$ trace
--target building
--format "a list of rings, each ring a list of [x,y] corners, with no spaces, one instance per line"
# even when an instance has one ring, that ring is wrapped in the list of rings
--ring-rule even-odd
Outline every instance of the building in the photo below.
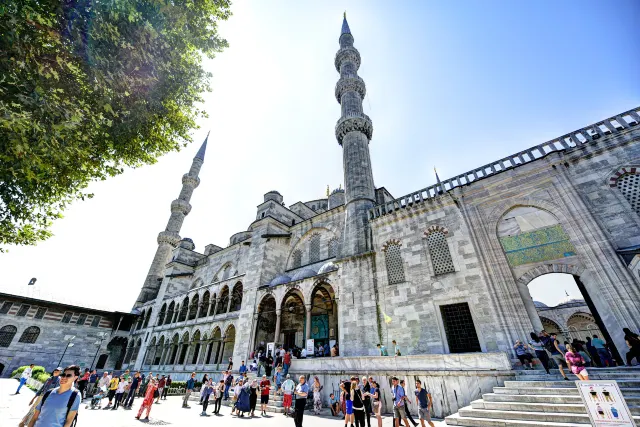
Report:
[[[193,240],[180,236],[181,225],[191,209],[190,197],[199,183],[198,173],[204,162],[207,140],[201,146],[188,173],[182,177],[182,192],[171,204],[171,215],[165,230],[158,235],[158,248],[135,306],[143,315],[132,335],[124,363],[131,366],[184,378],[192,371],[214,372],[224,368],[231,357],[237,367],[255,349],[273,342],[288,347],[339,343],[341,358],[311,359],[294,362],[293,372],[320,374],[324,385],[336,384],[343,372],[367,372],[385,379],[397,371],[425,378],[427,388],[448,391],[435,405],[436,415],[449,414],[512,374],[513,342],[544,326],[526,285],[543,274],[573,274],[600,331],[620,350],[626,349],[621,328],[640,329],[640,278],[632,271],[637,264],[635,252],[640,244],[640,116],[635,108],[443,181],[396,198],[375,183],[368,145],[374,142],[372,121],[361,109],[366,86],[357,73],[362,61],[345,17],[334,62],[339,78],[334,91],[342,113],[335,127],[336,138],[343,151],[344,189],[338,188],[323,199],[286,205],[279,191],[267,191],[249,228],[231,235],[228,245],[209,244],[197,252]],[[376,343],[390,344],[395,339],[400,344],[403,359],[378,357]]]
[[[131,314],[99,310],[8,294],[0,293],[0,376],[10,376],[11,372],[21,366],[33,363],[45,367],[49,372],[59,366],[76,364],[84,368],[119,369],[122,364],[130,330],[136,316]]]
[[[603,337],[595,319],[583,297],[568,296],[555,306],[550,307],[538,301],[533,301],[544,329],[550,333],[556,333],[561,342],[567,341],[570,342],[576,339],[585,342],[587,338],[596,335]]]

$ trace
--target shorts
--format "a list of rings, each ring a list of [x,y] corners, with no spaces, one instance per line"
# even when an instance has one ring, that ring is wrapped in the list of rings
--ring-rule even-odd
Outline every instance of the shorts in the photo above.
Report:
[[[347,400],[346,403],[346,414],[349,415],[353,414],[353,401],[349,400]]]
[[[520,363],[524,364],[526,359],[526,363],[530,363],[532,362],[532,358],[531,354],[525,354],[521,355],[517,355],[517,357],[520,361]]]
[[[292,395],[290,394],[284,394],[283,402],[283,406],[286,407],[291,407],[292,405]]]
[[[419,408],[419,418],[428,422],[432,421],[431,420],[430,413],[428,409],[426,408]]]
[[[562,354],[553,354],[552,353],[551,358],[556,361],[557,365],[560,367],[566,367],[568,366]]]
[[[260,398],[261,404],[268,404],[269,400],[269,395],[261,395],[261,400]]]
[[[394,419],[395,418],[401,419],[406,418],[406,414],[404,405],[402,406],[394,406],[393,411],[394,415]]]
[[[588,376],[589,375],[587,371],[587,369],[582,367],[582,369],[580,371],[576,372],[578,370],[572,372],[576,375]]]

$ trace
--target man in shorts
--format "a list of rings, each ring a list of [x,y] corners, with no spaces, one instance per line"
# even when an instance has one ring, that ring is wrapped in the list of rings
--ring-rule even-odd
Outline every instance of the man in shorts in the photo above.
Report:
[[[286,380],[282,383],[283,399],[284,415],[289,417],[291,408],[293,401],[292,403],[293,392],[295,388],[295,383],[291,379],[289,374],[286,374]]]
[[[405,392],[402,386],[399,385],[397,377],[392,377],[393,410],[395,422],[395,427],[400,427],[400,419],[402,419],[405,426],[409,425],[406,415],[405,410],[405,404],[404,402]]]
[[[425,420],[431,427],[435,427],[433,423],[430,416],[430,410],[432,406],[432,399],[431,395],[427,390],[422,388],[421,380],[416,380],[416,388],[415,392],[416,398],[416,402],[419,408],[419,416],[422,427],[425,427]]]
[[[266,411],[269,400],[270,387],[271,383],[267,377],[267,375],[263,375],[260,383],[261,399],[261,415],[266,417]]]
[[[569,367],[566,363],[564,353],[560,347],[560,343],[557,339],[557,334],[553,333],[549,334],[548,337],[544,335],[547,331],[543,331],[543,337],[541,338],[547,338],[547,343],[545,343],[545,347],[550,351],[552,359],[555,361],[564,380],[569,380],[564,372],[563,367]]]

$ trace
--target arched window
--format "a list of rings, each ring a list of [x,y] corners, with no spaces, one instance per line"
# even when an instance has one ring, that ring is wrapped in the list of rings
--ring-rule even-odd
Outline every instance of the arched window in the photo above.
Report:
[[[149,324],[150,318],[152,313],[152,309],[150,308],[147,312],[145,318],[143,328],[147,328]]]
[[[157,326],[159,326],[163,325],[167,309],[167,306],[165,302],[162,307],[159,314],[157,324]]]
[[[175,312],[175,303],[173,302],[171,302],[168,307],[168,309],[164,324],[168,324],[171,323]]]
[[[179,322],[184,321],[186,320],[189,309],[189,298],[185,297],[182,303],[177,321]]]
[[[434,275],[439,275],[452,272],[455,272],[455,270],[453,262],[446,239],[447,230],[439,228],[437,229],[431,229],[426,232],[427,243],[434,271]]]
[[[293,252],[292,259],[292,268],[296,268],[301,266],[302,260],[302,253],[300,250],[296,250]]]
[[[338,249],[338,239],[334,237],[329,241],[328,246],[328,256],[329,258],[338,256],[337,255]]]
[[[22,334],[19,340],[19,342],[24,343],[35,343],[40,333],[40,328],[39,328],[35,326],[31,326],[26,329],[25,330]]]
[[[205,317],[208,315],[208,311],[210,302],[210,296],[209,291],[205,291],[203,295],[202,301],[200,305],[198,317]]]
[[[231,267],[230,265],[226,265],[223,271],[222,280],[225,280],[229,278],[231,271]]]
[[[611,180],[611,186],[617,188],[629,203],[634,211],[640,215],[640,174],[636,172],[636,168],[627,167],[629,168],[621,168]]]
[[[14,337],[17,332],[17,328],[12,325],[8,325],[3,327],[0,329],[0,347],[9,347]]]
[[[395,284],[405,282],[404,268],[400,250],[401,243],[396,240],[392,240],[383,246],[383,250],[385,253],[385,260],[389,284]]]
[[[241,282],[239,282],[234,286],[231,297],[232,298],[229,312],[238,311],[241,309],[243,294],[243,286]]]
[[[229,300],[229,290],[227,286],[225,285],[220,292],[220,296],[216,309],[216,315],[224,313],[226,313]]]
[[[319,261],[320,259],[320,236],[319,234],[315,234],[310,238],[309,251],[309,263],[313,263]]]
[[[196,318],[198,310],[199,300],[199,296],[197,293],[192,299],[189,308],[188,320],[192,320]]]

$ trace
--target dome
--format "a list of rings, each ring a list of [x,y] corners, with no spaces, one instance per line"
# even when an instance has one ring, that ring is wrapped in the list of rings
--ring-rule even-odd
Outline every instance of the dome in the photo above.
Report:
[[[549,307],[545,304],[539,301],[534,301],[534,306],[537,308],[547,308]]]
[[[334,189],[331,194],[340,193],[344,193],[345,191],[345,190],[341,188],[336,188],[338,189]]]
[[[584,298],[571,295],[567,295],[566,297],[561,300],[558,304],[558,306],[562,305],[573,304],[577,303],[584,304],[585,302]]]
[[[330,261],[322,265],[318,271],[318,274],[322,274],[338,270],[338,268],[334,263]]]
[[[306,267],[298,271],[293,275],[292,280],[295,281],[300,280],[317,275],[317,273],[313,268],[309,267]]]
[[[277,276],[269,282],[269,287],[272,287],[283,284],[288,283],[291,281],[291,277],[283,274],[284,275],[279,275]]]
[[[190,238],[184,238],[179,242],[179,246],[182,248],[188,249],[190,250],[194,250],[195,246],[192,239]]]

